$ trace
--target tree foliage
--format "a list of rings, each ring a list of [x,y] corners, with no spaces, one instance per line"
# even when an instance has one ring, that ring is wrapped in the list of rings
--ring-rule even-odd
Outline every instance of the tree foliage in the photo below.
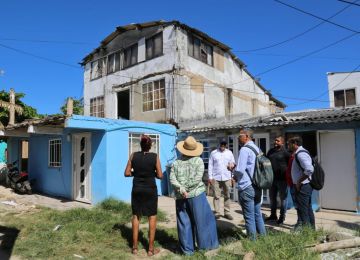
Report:
[[[84,111],[83,98],[77,99],[73,97],[72,96],[73,102],[73,114],[78,115],[83,115]],[[67,99],[66,99],[63,106],[62,105],[61,109],[62,112],[65,116],[67,112]]]
[[[36,118],[40,118],[43,116],[39,114],[38,114],[36,109],[32,107],[27,105],[23,102],[20,100],[25,97],[25,93],[15,93],[15,103],[23,108],[23,112],[20,116],[18,113],[15,113],[15,122],[18,123],[24,121],[25,119]],[[0,120],[2,124],[6,126],[8,124],[9,120],[9,112],[7,108],[0,107]],[[0,92],[0,100],[4,101],[9,102],[9,93],[4,90],[3,90],[1,91]]]

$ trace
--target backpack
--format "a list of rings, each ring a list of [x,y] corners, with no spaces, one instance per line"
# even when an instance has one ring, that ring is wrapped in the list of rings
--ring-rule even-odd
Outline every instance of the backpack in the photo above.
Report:
[[[299,161],[298,157],[298,153],[303,152],[308,153],[312,160],[312,164],[314,168],[314,171],[312,175],[311,174],[310,184],[312,188],[316,190],[320,190],[323,188],[325,179],[325,173],[322,167],[316,158],[312,158],[310,154],[307,150],[300,150],[295,156],[296,161],[300,168],[301,168],[303,172],[304,170]]]
[[[248,145],[245,146],[251,150],[255,153],[256,157],[253,178],[251,178],[250,174],[246,171],[251,181],[254,186],[260,189],[268,189],[272,186],[273,180],[273,171],[272,166],[270,161],[262,152],[258,153],[252,146]]]

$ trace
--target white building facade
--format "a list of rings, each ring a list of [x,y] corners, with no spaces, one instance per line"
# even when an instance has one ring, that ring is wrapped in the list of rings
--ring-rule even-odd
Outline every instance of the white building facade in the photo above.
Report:
[[[229,47],[201,32],[177,21],[166,22],[161,21],[121,26],[102,41],[100,46],[84,58],[82,62],[84,69],[84,114],[89,115],[110,118],[120,118],[153,122],[171,122],[176,123],[212,120],[237,116],[247,117],[265,115],[283,110],[285,105],[276,99],[246,70],[245,66],[236,56],[232,54]]]

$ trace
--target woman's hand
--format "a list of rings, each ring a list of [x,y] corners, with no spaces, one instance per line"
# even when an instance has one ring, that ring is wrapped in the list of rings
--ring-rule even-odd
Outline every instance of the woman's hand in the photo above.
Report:
[[[188,197],[188,193],[186,191],[182,193],[183,198],[186,199]]]

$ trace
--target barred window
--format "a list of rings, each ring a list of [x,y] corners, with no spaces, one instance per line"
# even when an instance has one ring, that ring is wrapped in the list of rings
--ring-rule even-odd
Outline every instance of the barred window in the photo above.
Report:
[[[160,79],[162,80],[159,80],[147,83],[142,86],[143,107],[143,111],[150,111],[165,108],[165,79]]]
[[[134,152],[141,151],[140,143],[141,135],[144,133],[129,133],[129,156]],[[152,146],[150,152],[153,152],[158,154],[159,156],[159,147],[160,135],[158,134],[145,134],[150,137],[152,141]]]
[[[199,140],[199,142],[203,144],[203,154],[202,152],[201,157],[203,160],[205,169],[207,170],[208,168],[208,164],[210,155],[210,151],[209,142],[208,140]]]
[[[91,98],[90,101],[90,116],[101,117],[105,117],[104,108],[104,96],[97,96],[99,97]]]
[[[61,167],[61,145],[62,147],[61,139],[52,139],[50,140],[49,141],[49,164],[48,162],[49,167]]]

